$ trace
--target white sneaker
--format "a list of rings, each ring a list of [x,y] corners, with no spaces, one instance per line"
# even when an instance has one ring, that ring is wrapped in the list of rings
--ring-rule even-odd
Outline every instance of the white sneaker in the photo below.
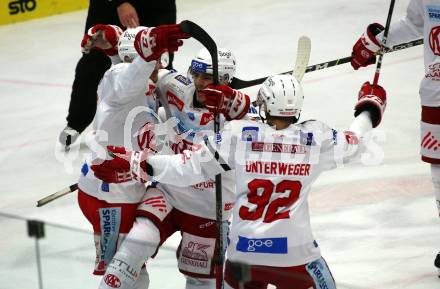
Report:
[[[79,135],[79,132],[72,128],[68,126],[66,126],[61,132],[59,136],[59,142],[64,146],[67,148],[73,143],[75,142]]]

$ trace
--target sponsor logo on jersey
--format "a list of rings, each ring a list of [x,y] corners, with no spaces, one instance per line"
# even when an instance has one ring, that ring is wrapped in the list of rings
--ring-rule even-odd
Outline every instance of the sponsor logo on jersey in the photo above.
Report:
[[[427,132],[422,139],[421,143],[421,147],[424,149],[429,150],[436,151],[440,148],[440,144],[438,140],[434,137],[431,132]]]
[[[269,238],[253,239],[240,236],[238,242],[236,246],[236,250],[242,252],[258,253],[279,254],[287,254],[288,250],[287,249],[287,237]]]
[[[196,184],[192,186],[195,189],[202,190],[207,189],[211,189],[215,188],[215,181],[207,181],[203,182]]]
[[[429,44],[432,51],[434,55],[440,56],[440,26],[436,26],[431,29],[429,37]]]
[[[305,154],[307,151],[306,147],[302,145],[291,144],[279,143],[272,143],[256,142],[252,142],[251,148],[252,146],[252,151],[263,152],[287,153],[294,154]]]
[[[241,139],[242,141],[251,142],[258,140],[259,128],[260,127],[243,127],[242,130],[242,134]]]
[[[37,4],[35,0],[16,0],[18,1],[13,1],[9,2],[8,6],[9,8],[9,13],[10,15],[14,15],[20,13],[24,13],[27,11],[32,11],[36,9]]]
[[[426,6],[427,12],[427,14],[430,21],[435,22],[440,22],[440,6],[434,5],[428,5]]]
[[[209,274],[211,270],[211,264],[213,255],[214,257],[215,242],[215,238],[206,238],[198,236],[183,232],[182,236],[181,245],[181,250],[180,250],[178,266],[180,270],[204,275]]]
[[[313,133],[311,132],[306,132],[300,131],[300,143],[304,145],[311,146],[317,145],[316,144],[315,140],[314,142]]]
[[[191,84],[191,80],[187,78],[182,75],[179,75],[175,76],[175,79],[182,83],[183,84],[187,86]]]
[[[100,259],[104,261],[108,265],[113,256],[116,251],[117,243],[119,235],[119,229],[121,218],[121,208],[117,207],[111,208],[103,208],[99,209],[100,222],[101,234],[100,240],[101,254]]]
[[[121,282],[118,277],[112,274],[108,274],[104,276],[104,281],[109,287],[114,288],[119,288],[121,286]]]

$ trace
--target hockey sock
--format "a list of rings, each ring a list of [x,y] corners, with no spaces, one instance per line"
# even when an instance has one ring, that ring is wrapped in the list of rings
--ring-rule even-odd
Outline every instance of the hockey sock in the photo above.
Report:
[[[186,289],[215,289],[216,287],[216,279],[214,278],[196,278],[188,276],[185,275],[186,281]]]
[[[133,289],[148,289],[150,280],[149,279],[149,275],[145,267],[142,267],[140,274],[133,287]]]
[[[434,192],[436,200],[437,208],[438,208],[439,216],[440,218],[440,165],[436,164],[431,164],[431,172],[432,180],[434,188]]]
[[[148,280],[148,275],[141,278],[141,269],[145,261],[154,254],[160,241],[160,234],[158,229],[149,219],[138,217],[134,223],[132,228],[125,239],[121,244],[115,255],[108,266],[105,274],[100,284],[99,289],[110,289],[117,288],[121,289],[144,288],[148,288],[148,284],[138,284],[137,281]]]

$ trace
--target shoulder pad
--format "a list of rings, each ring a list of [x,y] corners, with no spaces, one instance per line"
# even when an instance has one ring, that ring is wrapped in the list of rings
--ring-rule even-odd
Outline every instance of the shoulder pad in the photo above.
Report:
[[[301,129],[311,131],[327,131],[332,129],[326,124],[318,120],[310,119],[312,120],[307,120],[297,124]]]

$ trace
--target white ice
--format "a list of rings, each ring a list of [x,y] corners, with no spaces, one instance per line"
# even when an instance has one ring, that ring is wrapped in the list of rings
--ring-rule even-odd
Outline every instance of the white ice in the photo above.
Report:
[[[440,283],[433,266],[433,259],[440,247],[440,226],[430,181],[429,166],[419,160],[419,125],[420,105],[417,88],[423,75],[422,47],[416,47],[385,55],[380,80],[388,93],[388,107],[380,128],[378,142],[384,157],[380,164],[373,166],[354,165],[326,173],[316,183],[310,199],[313,229],[318,242],[340,288],[363,289],[423,288],[428,289],[440,288]],[[79,43],[82,37],[86,11],[72,13],[0,27],[0,131],[3,136],[0,140],[0,212],[47,221],[54,224],[78,228],[82,232],[73,232],[60,227],[46,226],[46,237],[40,242],[45,289],[96,288],[100,278],[90,275],[94,260],[94,251],[89,223],[82,216],[73,193],[42,208],[35,208],[36,200],[77,181],[81,160],[87,150],[84,144],[73,146],[71,153],[66,157],[57,146],[58,134],[64,126],[76,62],[80,57]],[[232,49],[238,60],[237,77],[247,80],[292,69],[298,37],[308,35],[312,40],[311,64],[348,56],[354,42],[370,22],[385,23],[389,1],[310,0],[306,1],[280,0],[220,0],[214,1],[178,0],[178,20],[189,19],[204,27],[220,45]],[[301,119],[316,118],[338,128],[347,127],[353,118],[353,105],[362,82],[373,79],[374,67],[354,72],[348,64],[307,74],[304,78],[305,102]],[[35,241],[26,236],[25,221],[0,217],[0,289],[38,288],[34,248]],[[152,289],[183,288],[184,280],[176,268],[174,249],[178,242],[176,235],[149,265]],[[190,39],[176,56],[175,67],[186,72],[190,59],[201,46]],[[408,0],[397,1],[393,16],[395,21],[404,15]],[[256,88],[245,90],[253,95]]]

